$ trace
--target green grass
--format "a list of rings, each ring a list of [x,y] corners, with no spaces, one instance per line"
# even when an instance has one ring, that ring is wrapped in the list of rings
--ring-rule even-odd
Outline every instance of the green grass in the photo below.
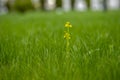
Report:
[[[120,11],[116,11],[114,12],[85,12],[81,13],[77,12],[63,13],[48,12],[50,13],[40,12],[35,12],[22,14],[16,13],[12,13],[1,16],[0,17],[0,80],[120,80]],[[66,21],[70,21],[73,26],[71,30],[72,38],[70,41],[70,49],[69,58],[66,59],[66,40],[63,38],[64,34],[64,29],[65,31],[64,25]]]

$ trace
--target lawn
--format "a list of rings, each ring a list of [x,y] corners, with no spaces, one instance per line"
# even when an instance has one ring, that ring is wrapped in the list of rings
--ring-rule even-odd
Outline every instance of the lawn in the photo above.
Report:
[[[0,16],[0,80],[120,80],[120,11],[112,11],[108,12],[71,12],[67,13],[57,12],[28,12],[23,14],[19,13],[12,13]],[[64,34],[65,28],[64,26],[67,21],[72,22],[70,23],[74,26],[70,29],[71,35],[69,50],[69,57],[66,58],[66,41],[64,38]]]

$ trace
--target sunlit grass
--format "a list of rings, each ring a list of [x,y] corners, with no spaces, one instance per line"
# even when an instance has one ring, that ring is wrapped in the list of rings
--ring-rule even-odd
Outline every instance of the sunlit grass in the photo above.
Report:
[[[69,13],[53,12],[47,13],[41,12],[20,14],[18,13],[11,13],[6,15],[0,16],[0,80],[119,80],[120,78],[120,11],[115,11],[117,12],[82,12],[84,13],[74,12]],[[69,49],[70,47],[69,55],[69,59],[67,60],[68,64],[65,64],[66,50],[66,43],[63,37],[64,33],[64,24],[66,21],[70,21],[74,27],[75,28],[71,28],[71,32],[72,38],[71,37],[70,42]]]

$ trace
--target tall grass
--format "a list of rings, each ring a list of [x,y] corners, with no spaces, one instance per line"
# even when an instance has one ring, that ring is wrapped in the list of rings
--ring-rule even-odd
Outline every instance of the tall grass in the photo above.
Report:
[[[120,11],[115,11],[117,12],[105,12],[107,13],[99,12],[85,12],[81,13],[77,12],[65,13],[57,13],[53,12],[47,13],[41,12],[20,14],[18,13],[13,13],[1,16],[0,17],[0,80],[119,80],[120,78]],[[70,57],[66,60],[66,43],[63,37],[64,33],[64,24],[66,21],[70,21],[73,26],[71,30],[72,37],[70,41],[70,50],[69,55]],[[67,64],[64,63],[67,61]]]

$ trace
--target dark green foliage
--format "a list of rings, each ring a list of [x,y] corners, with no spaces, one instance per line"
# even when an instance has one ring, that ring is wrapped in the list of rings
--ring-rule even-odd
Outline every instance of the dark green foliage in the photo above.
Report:
[[[40,1],[41,5],[41,9],[44,10],[45,8],[44,9],[44,4],[45,0],[40,0],[41,2]]]
[[[62,0],[56,0],[56,6],[58,7],[62,7]]]
[[[89,9],[90,7],[90,0],[86,0],[87,6]]]
[[[14,3],[15,10],[22,12],[29,11],[27,10],[32,10],[33,8],[33,4],[32,6],[31,0],[15,0],[15,5]]]
[[[9,11],[13,11],[14,9],[14,3],[11,3],[10,0],[8,0],[6,4],[5,4]]]
[[[71,0],[71,4],[73,9],[74,9],[74,6],[75,0]]]

